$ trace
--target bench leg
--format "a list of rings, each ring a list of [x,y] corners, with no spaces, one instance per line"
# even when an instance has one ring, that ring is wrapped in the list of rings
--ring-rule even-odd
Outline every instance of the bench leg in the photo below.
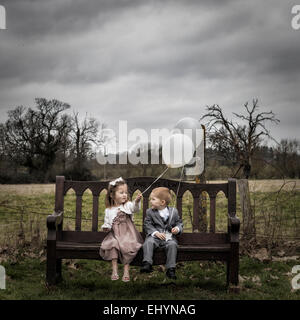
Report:
[[[61,273],[62,267],[62,259],[56,259],[56,281],[59,282],[62,280],[62,271]]]
[[[231,285],[238,286],[239,282],[238,276],[239,272],[239,245],[238,243],[234,243],[232,244],[231,245],[231,251],[230,258],[227,262],[227,285]]]
[[[230,261],[229,259],[226,263],[226,278],[227,288],[229,285],[229,277],[230,271],[229,273],[230,267]]]
[[[54,285],[58,282],[62,280],[61,271],[62,259],[56,259],[56,246],[55,242],[51,241],[47,241],[47,256],[46,277],[46,282],[50,285]]]
[[[56,263],[55,259],[51,259],[47,258],[47,265],[46,276],[46,280],[47,284],[52,285],[56,284]]]
[[[61,269],[62,261],[61,259],[47,259],[47,265],[46,276],[46,280],[49,285],[54,285],[61,281],[62,279]]]

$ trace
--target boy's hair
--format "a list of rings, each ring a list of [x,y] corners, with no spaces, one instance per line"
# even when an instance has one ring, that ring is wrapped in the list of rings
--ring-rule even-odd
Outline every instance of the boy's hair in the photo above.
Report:
[[[121,179],[123,180],[116,181],[113,186],[110,182],[107,189],[107,193],[105,199],[105,204],[106,208],[110,208],[114,205],[114,201],[113,199],[115,196],[116,191],[119,186],[123,185],[127,185],[125,181],[125,180]],[[125,203],[129,200],[127,198],[127,200]]]
[[[154,188],[151,193],[155,196],[161,200],[165,200],[167,205],[171,202],[172,198],[172,197],[171,193],[169,189],[165,187],[157,187],[159,188]]]

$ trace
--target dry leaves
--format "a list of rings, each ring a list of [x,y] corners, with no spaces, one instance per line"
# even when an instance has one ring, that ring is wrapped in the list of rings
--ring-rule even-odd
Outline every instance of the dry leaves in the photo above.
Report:
[[[159,272],[165,272],[165,266],[163,265],[159,265],[157,269]]]
[[[272,260],[275,261],[282,262],[290,260],[299,260],[300,256],[292,256],[280,257],[272,256]]]
[[[259,286],[261,286],[261,280],[259,276],[258,275],[254,275],[256,276],[253,276],[251,280],[252,280],[252,282]]]
[[[257,259],[262,262],[270,261],[271,260],[269,256],[269,254],[266,248],[262,248],[260,249],[255,253],[250,254],[251,257]]]

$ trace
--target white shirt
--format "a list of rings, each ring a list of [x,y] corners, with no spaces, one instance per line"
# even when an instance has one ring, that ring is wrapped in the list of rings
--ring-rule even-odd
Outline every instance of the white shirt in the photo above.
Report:
[[[109,208],[106,208],[105,211],[104,224],[100,227],[103,228],[107,228],[111,229],[112,227],[112,223],[115,217],[116,217],[119,210],[133,216],[133,213],[137,212],[140,210],[141,206],[141,201],[137,203],[135,200],[133,202],[129,201],[128,200],[125,204],[121,204],[121,205]]]
[[[163,219],[165,222],[169,217],[169,211],[167,207],[163,208],[165,209],[159,210],[158,210],[160,215]],[[155,233],[159,231],[154,231],[151,235],[156,238]],[[179,233],[179,229],[176,225],[176,227]]]
[[[168,219],[169,215],[169,211],[167,207],[163,208],[165,209],[159,210],[158,210],[160,215],[163,219],[165,221]]]

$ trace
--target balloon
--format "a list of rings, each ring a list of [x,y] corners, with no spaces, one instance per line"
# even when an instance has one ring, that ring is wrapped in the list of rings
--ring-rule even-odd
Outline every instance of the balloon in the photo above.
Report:
[[[180,133],[188,135],[192,140],[194,144],[195,148],[197,148],[201,143],[203,139],[203,130],[199,121],[193,118],[187,117],[178,121],[174,127],[174,129],[178,129],[178,130]],[[185,129],[192,129],[190,130],[186,130],[185,132]]]
[[[163,144],[162,149],[162,155],[164,163],[170,168],[176,168],[181,167],[190,162],[193,156],[195,149],[194,145],[191,139],[186,135],[180,133],[176,133],[168,137]]]

